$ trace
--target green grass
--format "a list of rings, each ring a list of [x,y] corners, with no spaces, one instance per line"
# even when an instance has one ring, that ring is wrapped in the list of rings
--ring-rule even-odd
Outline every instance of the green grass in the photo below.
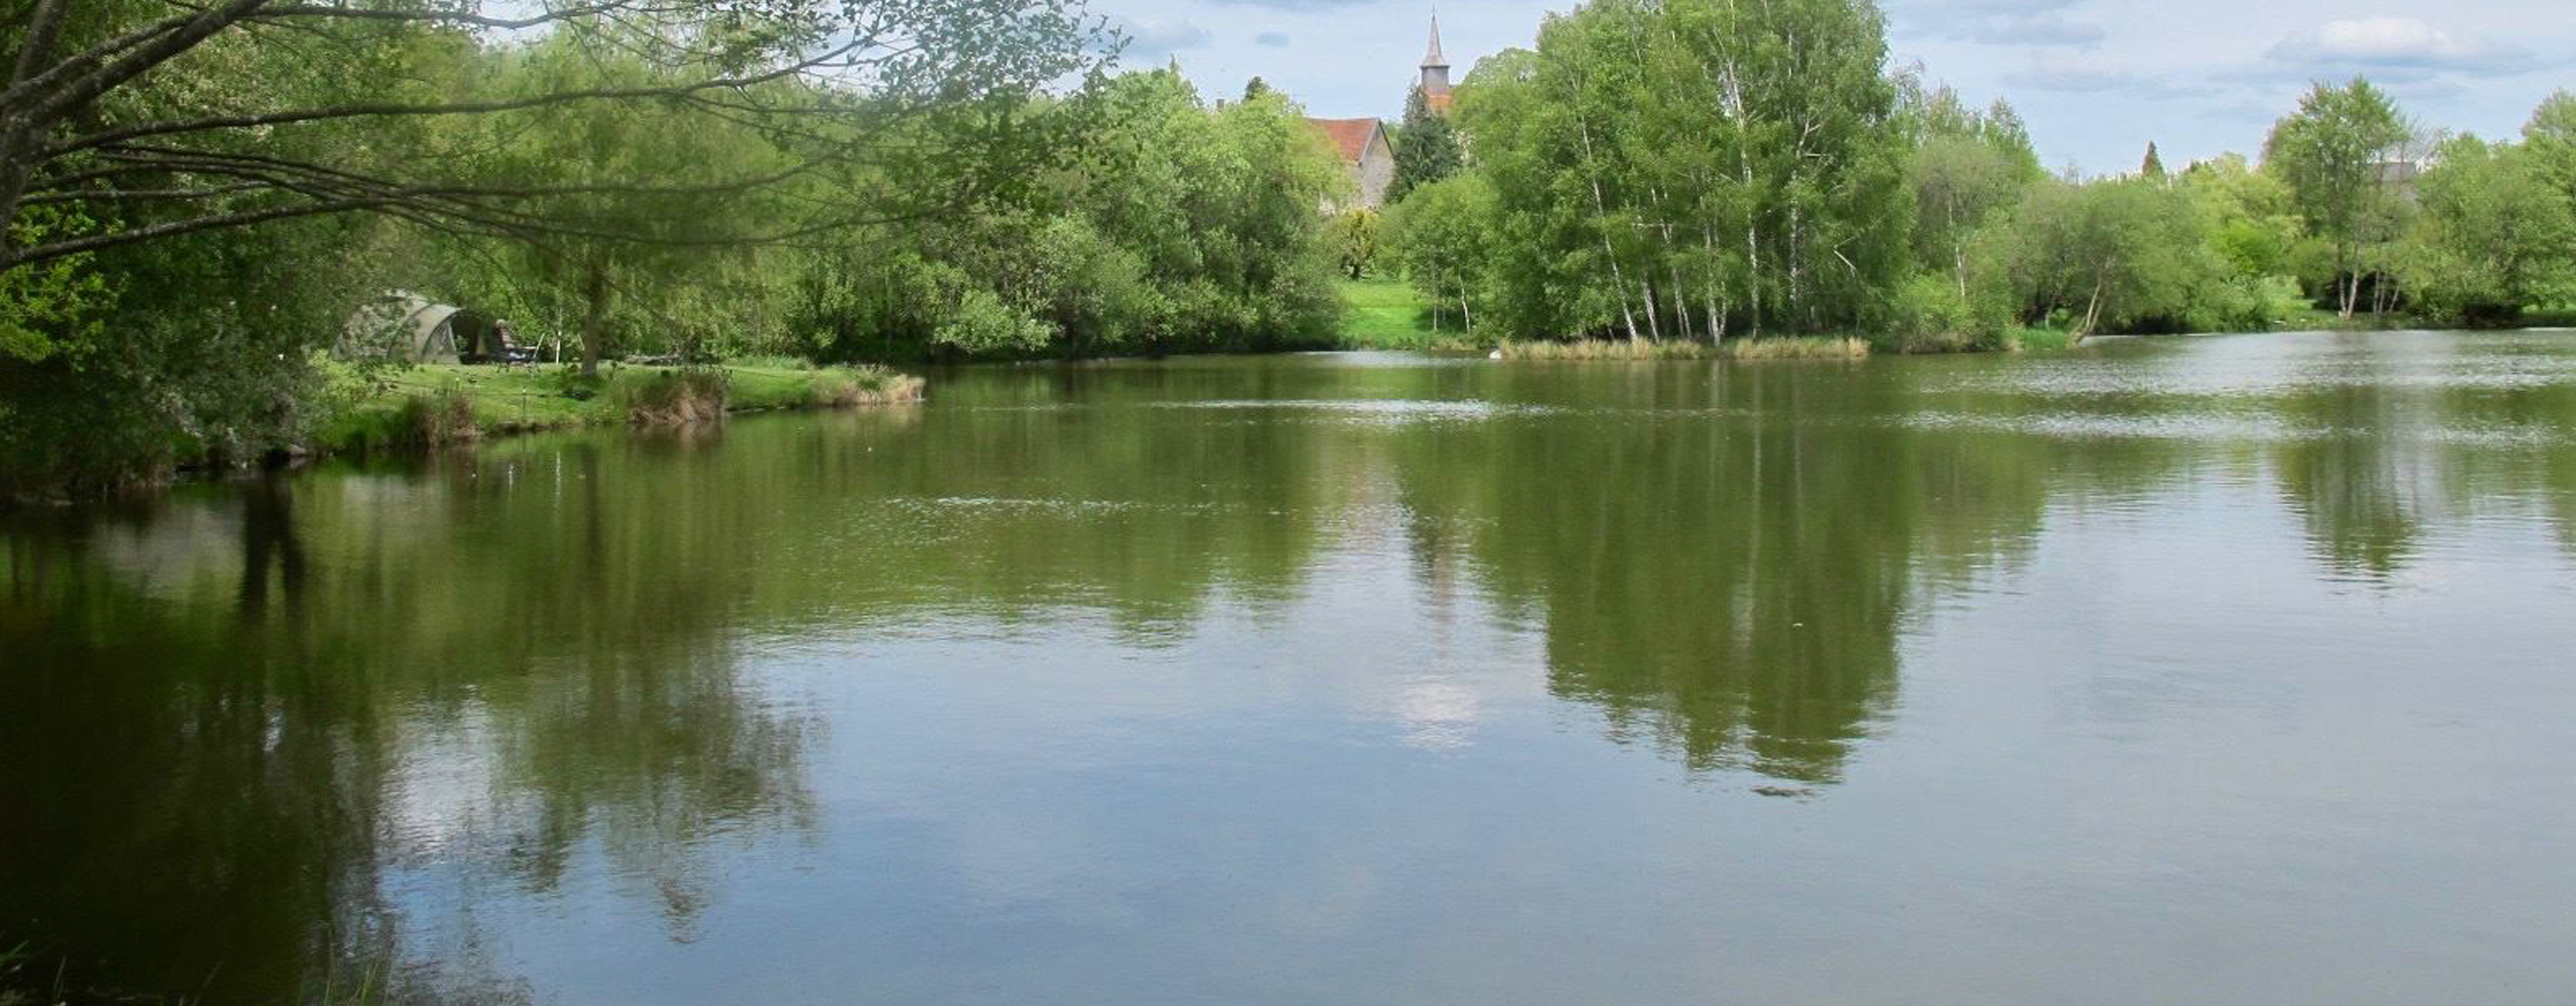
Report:
[[[2050,329],[2031,327],[2022,327],[2009,332],[2006,337],[2008,346],[2017,350],[2054,350],[2063,349],[2073,344],[2074,340],[2068,332]]]
[[[1410,285],[1395,277],[1374,277],[1362,280],[1342,279],[1337,286],[1346,308],[1339,343],[1349,349],[1473,349],[1491,345],[1490,341],[1469,338],[1454,310],[1443,314],[1439,331],[1433,330],[1431,313],[1418,293]]]
[[[595,425],[668,424],[698,421],[726,413],[789,409],[849,407],[918,400],[923,385],[921,379],[874,366],[817,368],[761,360],[764,365],[694,369],[642,366],[606,367],[597,378],[582,379],[570,367],[418,366],[367,377],[345,372],[334,377],[333,397],[340,403],[317,436],[321,450],[339,452],[440,445],[517,432]]]

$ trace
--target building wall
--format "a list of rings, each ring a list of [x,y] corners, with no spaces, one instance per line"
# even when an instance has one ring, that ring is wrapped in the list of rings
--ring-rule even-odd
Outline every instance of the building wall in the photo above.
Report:
[[[1394,177],[1395,163],[1391,146],[1387,143],[1385,130],[1381,129],[1374,132],[1368,145],[1364,148],[1360,162],[1353,169],[1359,191],[1359,205],[1373,210],[1382,207]]]

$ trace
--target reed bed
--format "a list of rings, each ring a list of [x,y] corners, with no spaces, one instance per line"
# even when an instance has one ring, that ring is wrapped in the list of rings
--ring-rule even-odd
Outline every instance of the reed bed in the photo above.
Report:
[[[1717,344],[1693,341],[1648,340],[1504,341],[1496,351],[1500,359],[1551,361],[1628,361],[1721,359],[1745,361],[1790,360],[1850,360],[1866,358],[1872,350],[1868,341],[1855,337],[1797,336],[1733,340]]]

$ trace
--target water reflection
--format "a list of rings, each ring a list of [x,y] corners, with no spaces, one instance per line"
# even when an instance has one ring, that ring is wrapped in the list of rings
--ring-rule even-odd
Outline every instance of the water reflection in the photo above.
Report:
[[[2544,513],[2576,552],[2576,353],[2534,337],[2120,341],[2068,355],[1811,366],[1486,366],[1477,361],[1213,360],[958,372],[924,409],[751,421],[674,437],[539,437],[416,462],[193,487],[139,512],[21,517],[7,528],[0,643],[13,702],[0,709],[0,804],[46,811],[0,833],[0,941],[22,935],[104,988],[232,1001],[297,1000],[355,960],[378,962],[425,993],[470,1000],[561,995],[571,966],[525,947],[551,926],[594,926],[599,954],[624,966],[885,901],[880,966],[903,975],[905,933],[1119,932],[1135,918],[1188,917],[1219,933],[1247,895],[1274,898],[1298,939],[1323,940],[1388,910],[1416,845],[1474,863],[1465,821],[1392,823],[1347,805],[1382,777],[1474,786],[1486,758],[1528,757],[1523,774],[1576,773],[1594,748],[1726,786],[1836,794],[1866,778],[1872,744],[1903,724],[1927,634],[1959,608],[2020,590],[2054,530],[2137,527],[2173,512],[2207,516],[2203,555],[2276,533],[2303,540],[2319,578],[2420,588],[2419,568],[2496,512]],[[2097,656],[2053,625],[2014,642],[2076,667]],[[1530,852],[1491,838],[1500,875],[1569,851]],[[1531,722],[1572,723],[1583,750],[1569,753]],[[807,884],[852,900],[790,910]],[[1266,791],[1201,791],[1211,778],[1260,779]],[[2147,556],[2094,570],[2106,583],[2154,562]],[[736,976],[787,999],[784,976]]]

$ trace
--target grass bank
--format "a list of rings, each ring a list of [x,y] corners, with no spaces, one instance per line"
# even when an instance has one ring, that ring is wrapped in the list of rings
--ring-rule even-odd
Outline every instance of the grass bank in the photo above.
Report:
[[[1497,346],[1503,360],[1618,361],[1693,359],[1770,360],[1860,359],[1871,355],[1870,343],[1854,337],[1802,336],[1731,340],[1720,344],[1675,340],[1648,340],[1504,341]]]
[[[673,425],[703,421],[731,413],[795,409],[840,408],[916,401],[922,396],[922,379],[876,366],[809,368],[783,364],[772,366],[733,365],[697,368],[619,366],[587,379],[570,368],[426,365],[372,375],[344,372],[332,380],[336,409],[317,434],[317,449],[330,453],[441,445],[528,431],[602,425]]]

